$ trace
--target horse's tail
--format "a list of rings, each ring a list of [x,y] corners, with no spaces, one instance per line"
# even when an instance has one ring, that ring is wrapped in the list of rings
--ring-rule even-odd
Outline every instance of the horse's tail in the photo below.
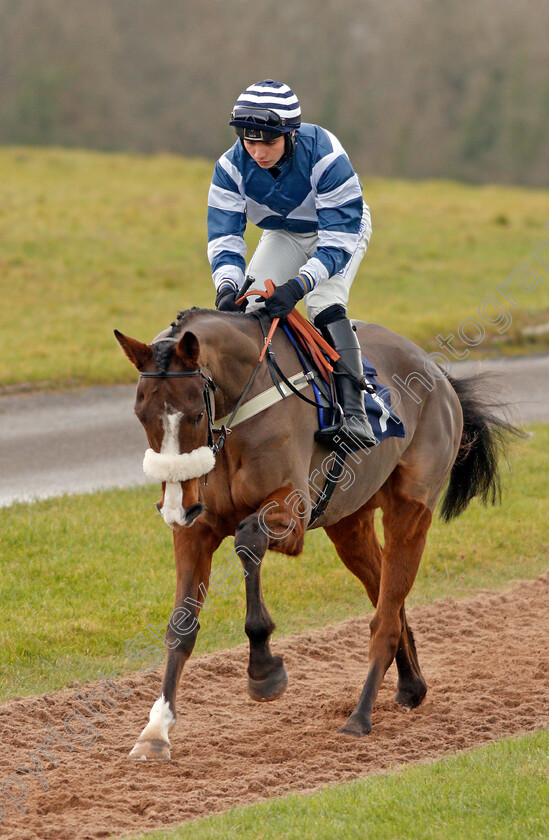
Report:
[[[505,454],[512,439],[525,437],[525,433],[504,418],[505,403],[495,396],[496,377],[488,373],[459,379],[447,377],[459,399],[463,414],[463,431],[458,453],[450,474],[450,480],[441,505],[441,517],[446,521],[458,516],[464,511],[473,497],[479,496],[484,504],[494,504],[500,500],[501,490],[499,467],[500,456]]]

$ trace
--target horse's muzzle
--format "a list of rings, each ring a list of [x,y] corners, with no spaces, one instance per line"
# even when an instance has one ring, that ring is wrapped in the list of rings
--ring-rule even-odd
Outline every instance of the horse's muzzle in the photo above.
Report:
[[[197,517],[203,513],[205,509],[204,505],[200,502],[199,502],[185,509],[185,518],[184,525],[188,527],[192,525]]]
[[[156,504],[157,509],[168,526],[172,528],[181,527],[190,527],[201,514],[205,511],[205,507],[200,500],[199,495],[197,478],[181,483],[164,483],[163,488],[163,496],[161,501]]]
[[[146,476],[163,482],[163,498],[156,506],[165,521],[171,528],[191,526],[199,515],[204,512],[204,505],[200,502],[198,488],[198,477],[206,474],[215,466],[215,456],[209,447],[203,446],[191,452],[180,454],[156,452],[149,448],[145,455],[143,466]]]

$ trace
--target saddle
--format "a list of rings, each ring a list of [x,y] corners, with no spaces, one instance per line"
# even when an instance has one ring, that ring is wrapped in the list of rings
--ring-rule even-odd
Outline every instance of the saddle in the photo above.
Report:
[[[254,373],[231,416],[221,419],[221,438],[216,448],[223,445],[229,427],[253,415],[279,399],[284,399],[292,393],[318,409],[319,430],[342,422],[343,412],[338,402],[332,362],[339,361],[339,355],[325,340],[318,330],[295,309],[284,320],[282,326],[296,353],[302,369],[301,373],[288,378],[280,368],[271,345],[271,339],[281,319],[276,318],[271,322],[269,317],[260,311],[252,313],[258,320],[264,336],[264,346]],[[402,422],[390,408],[390,391],[385,388],[386,396],[378,394],[375,369],[363,356],[364,394],[366,412],[378,443],[390,436],[405,437],[405,432]],[[312,509],[307,529],[311,528],[324,513],[339,481],[342,477],[347,456],[357,448],[339,440],[336,434],[331,445],[331,462],[325,473],[325,483]],[[274,386],[270,391],[252,399],[247,404],[243,401],[265,356]],[[265,284],[267,291],[244,290],[237,303],[241,303],[252,294],[265,298],[273,292],[274,284],[268,279]],[[311,400],[300,392],[310,384],[313,388],[315,399]]]
[[[376,382],[377,372],[374,366],[362,355],[363,376],[365,381],[364,394],[365,411],[378,443],[390,436],[405,437],[405,432],[402,422],[391,408],[389,390],[382,387],[380,393]],[[311,381],[317,404],[319,431],[332,427],[342,422],[342,410],[337,399],[333,372],[328,373],[327,379],[324,379],[322,370],[315,366],[315,357],[299,346],[297,336],[288,324],[284,324],[283,328],[294,348],[305,373],[313,372],[313,377]]]

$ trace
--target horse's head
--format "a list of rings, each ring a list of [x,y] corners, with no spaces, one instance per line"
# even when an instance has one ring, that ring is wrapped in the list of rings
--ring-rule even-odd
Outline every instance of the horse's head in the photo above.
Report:
[[[150,447],[146,452],[143,465],[146,476],[162,482],[163,496],[157,507],[166,523],[172,527],[191,525],[204,508],[199,499],[198,479],[213,468],[216,459],[211,448],[209,414],[213,401],[210,393],[215,387],[212,381],[202,370],[199,363],[200,346],[195,334],[187,330],[179,337],[166,330],[149,345],[126,336],[115,330],[115,335],[125,354],[140,373],[135,405],[135,413],[145,429]]]

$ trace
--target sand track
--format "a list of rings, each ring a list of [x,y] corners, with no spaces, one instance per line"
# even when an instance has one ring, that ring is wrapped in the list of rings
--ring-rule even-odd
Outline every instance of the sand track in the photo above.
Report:
[[[549,726],[549,664],[546,653],[549,629],[549,571],[535,581],[521,582],[504,593],[485,592],[459,602],[448,598],[408,612],[429,691],[423,706],[409,714],[393,702],[396,680],[394,665],[387,675],[376,705],[372,735],[357,741],[336,735],[336,730],[355,705],[366,671],[368,618],[355,618],[334,626],[274,641],[273,650],[284,655],[291,681],[287,693],[274,704],[255,704],[245,694],[246,646],[192,659],[183,676],[178,725],[172,731],[172,764],[129,762],[127,755],[147,719],[148,710],[158,694],[161,671],[113,681],[119,693],[132,689],[127,698],[116,697],[117,708],[103,706],[104,721],[95,721],[96,739],[74,744],[72,753],[58,743],[50,749],[58,763],[55,767],[41,754],[46,791],[37,776],[16,776],[16,766],[33,767],[31,752],[46,739],[48,722],[62,733],[65,721],[79,708],[90,721],[92,716],[76,701],[75,690],[87,695],[97,684],[8,702],[0,708],[0,785],[7,775],[25,780],[28,790],[24,814],[7,801],[0,836],[14,840],[80,840],[161,827],[289,791],[310,791],[321,785],[365,775],[390,767],[437,757],[499,739]],[[7,791],[17,796],[17,784],[8,783]]]

